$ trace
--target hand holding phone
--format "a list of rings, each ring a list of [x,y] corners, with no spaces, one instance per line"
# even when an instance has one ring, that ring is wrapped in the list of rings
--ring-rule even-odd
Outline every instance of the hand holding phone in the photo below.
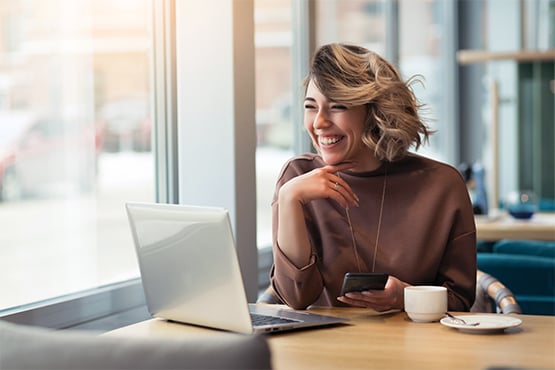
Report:
[[[357,292],[371,290],[383,290],[388,279],[389,275],[385,273],[354,273],[350,272],[345,274],[342,288],[340,296],[344,295],[349,292]]]

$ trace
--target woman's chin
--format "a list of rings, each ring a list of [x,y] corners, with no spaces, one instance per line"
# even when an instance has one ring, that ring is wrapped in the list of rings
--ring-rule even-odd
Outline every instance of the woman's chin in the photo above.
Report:
[[[344,163],[348,161],[346,158],[342,157],[334,156],[330,156],[322,155],[322,158],[327,165],[338,165]]]

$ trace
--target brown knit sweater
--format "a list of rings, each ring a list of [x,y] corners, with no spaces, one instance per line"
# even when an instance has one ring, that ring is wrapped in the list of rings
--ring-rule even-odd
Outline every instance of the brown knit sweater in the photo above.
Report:
[[[459,172],[449,165],[410,153],[406,158],[400,161],[383,165],[377,170],[365,173],[341,172],[340,176],[349,184],[360,200],[360,207],[349,209],[361,271],[372,271],[377,229],[384,182],[386,185],[381,228],[377,247],[375,272],[385,272],[411,285],[442,285],[448,288],[448,309],[456,311],[469,311],[475,297],[476,275],[476,236],[473,212],[466,186]],[[345,272],[358,271],[352,237],[345,211],[337,202],[327,199],[315,200],[304,206],[305,218],[311,241],[313,252],[312,260],[308,265],[300,269],[290,262],[277,245],[276,238],[278,225],[277,208],[277,195],[280,187],[290,179],[325,165],[320,156],[313,154],[305,154],[291,159],[284,166],[278,179],[273,201],[274,265],[271,274],[272,285],[282,301],[294,308],[301,309],[311,305],[328,306],[344,306],[337,300]]]

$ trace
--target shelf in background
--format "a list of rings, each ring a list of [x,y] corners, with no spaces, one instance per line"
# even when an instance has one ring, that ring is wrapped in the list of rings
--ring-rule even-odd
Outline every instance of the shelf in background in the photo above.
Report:
[[[480,63],[499,60],[511,60],[519,62],[547,61],[551,61],[555,60],[555,49],[549,49],[544,51],[524,51],[526,50],[515,52],[494,52],[479,50],[461,50],[457,52],[457,59],[460,64],[465,64]]]

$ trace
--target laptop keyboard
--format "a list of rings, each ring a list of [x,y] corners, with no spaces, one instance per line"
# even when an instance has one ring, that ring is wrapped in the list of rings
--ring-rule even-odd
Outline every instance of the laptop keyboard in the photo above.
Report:
[[[300,320],[291,319],[274,316],[263,315],[259,314],[251,313],[251,320],[253,324],[253,325],[258,326],[278,324],[289,323],[293,323],[300,322]]]

